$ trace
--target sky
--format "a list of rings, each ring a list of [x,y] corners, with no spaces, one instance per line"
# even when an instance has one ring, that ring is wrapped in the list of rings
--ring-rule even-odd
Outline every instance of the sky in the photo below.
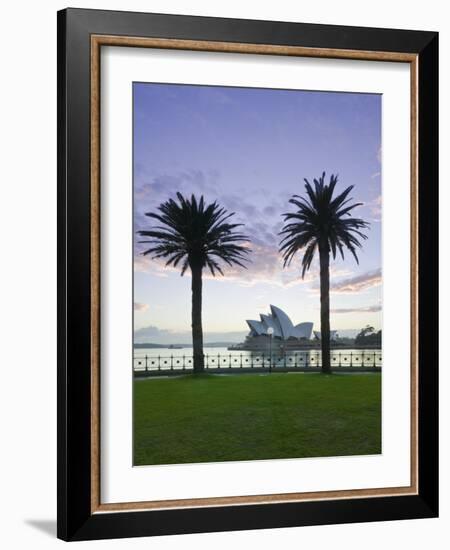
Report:
[[[370,222],[368,237],[359,253],[359,266],[350,254],[331,262],[330,273],[331,328],[345,335],[353,335],[368,323],[377,330],[382,328],[381,301],[381,95],[373,94],[201,86],[147,83],[133,83],[134,129],[134,308],[135,342],[186,343],[190,341],[191,292],[189,271],[182,278],[178,269],[165,267],[164,263],[142,255],[145,248],[136,232],[153,226],[154,221],[145,215],[178,191],[186,195],[203,195],[207,202],[216,201],[234,214],[234,221],[245,224],[243,229],[250,238],[252,251],[248,268],[227,268],[224,276],[213,277],[205,271],[203,286],[203,325],[205,342],[221,341],[240,342],[249,331],[245,319],[259,319],[259,313],[268,313],[270,303],[280,307],[289,315],[294,323],[313,321],[315,330],[320,330],[320,305],[318,260],[314,261],[309,272],[301,279],[301,252],[285,270],[278,249],[284,213],[295,210],[287,201],[295,194],[304,195],[304,177],[311,181],[325,171],[327,182],[331,174],[338,174],[337,192],[353,184],[352,198],[364,204],[352,212]]]

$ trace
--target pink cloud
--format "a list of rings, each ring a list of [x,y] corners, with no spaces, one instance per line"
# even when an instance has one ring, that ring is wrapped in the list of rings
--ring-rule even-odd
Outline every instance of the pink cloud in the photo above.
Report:
[[[335,293],[355,293],[373,287],[380,285],[382,281],[381,268],[352,277],[335,282],[330,285],[330,290]]]

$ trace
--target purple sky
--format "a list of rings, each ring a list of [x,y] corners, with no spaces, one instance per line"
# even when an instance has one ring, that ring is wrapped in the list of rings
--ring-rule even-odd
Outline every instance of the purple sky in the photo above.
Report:
[[[294,194],[304,194],[304,177],[312,180],[323,172],[339,174],[338,191],[354,184],[353,198],[365,204],[354,212],[372,223],[358,266],[349,254],[346,259],[333,262],[331,270],[331,326],[346,335],[368,324],[381,329],[381,95],[134,83],[134,182],[135,230],[149,228],[153,222],[143,214],[177,193],[203,195],[209,203],[215,200],[236,214],[234,219],[245,224],[245,232],[251,237],[252,261],[247,270],[227,268],[226,276],[213,279],[205,273],[203,300],[204,307],[203,320],[206,341],[223,340],[240,341],[248,330],[244,319],[256,319],[268,310],[271,303],[284,309],[294,322],[313,321],[315,330],[319,330],[318,266],[315,262],[303,282],[300,277],[301,254],[286,271],[277,252],[282,219],[281,214],[292,209],[287,200]],[[190,274],[180,277],[179,272],[140,254],[146,247],[136,242],[135,247],[135,340],[161,343],[190,342]]]

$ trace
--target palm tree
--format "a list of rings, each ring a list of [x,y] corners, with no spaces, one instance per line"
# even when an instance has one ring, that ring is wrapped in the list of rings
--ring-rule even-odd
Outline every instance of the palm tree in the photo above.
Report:
[[[154,259],[162,258],[166,259],[166,266],[181,267],[181,276],[189,268],[191,272],[192,312],[193,369],[195,373],[202,372],[204,368],[202,315],[202,274],[204,268],[208,268],[214,277],[217,273],[224,275],[220,264],[221,261],[229,266],[238,265],[243,267],[250,249],[241,243],[248,242],[248,238],[243,234],[235,231],[241,224],[232,224],[227,221],[235,214],[229,213],[215,202],[206,205],[202,195],[198,201],[193,194],[190,200],[178,192],[177,197],[178,201],[170,199],[160,205],[157,209],[159,213],[146,213],[147,216],[156,220],[161,224],[150,229],[137,232],[142,236],[150,237],[150,240],[140,241],[151,245],[143,254],[151,254]]]
[[[283,214],[286,223],[279,235],[284,235],[281,241],[280,248],[284,261],[284,267],[288,266],[297,252],[303,251],[302,264],[302,279],[309,269],[316,251],[319,253],[320,271],[322,373],[331,373],[330,362],[329,277],[330,251],[334,260],[338,251],[344,259],[344,248],[348,249],[359,264],[356,252],[361,246],[360,240],[368,237],[360,231],[369,227],[369,223],[361,219],[351,217],[351,211],[363,203],[352,203],[349,195],[354,186],[347,187],[340,195],[333,196],[337,182],[337,175],[331,175],[329,184],[324,183],[325,171],[318,180],[314,179],[314,187],[305,179],[307,197],[294,196],[288,201],[297,207],[297,211]]]

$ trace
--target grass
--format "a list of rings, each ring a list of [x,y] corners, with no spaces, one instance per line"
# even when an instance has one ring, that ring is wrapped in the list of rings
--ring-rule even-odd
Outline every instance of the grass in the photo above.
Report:
[[[265,375],[214,375],[188,376],[176,378],[135,380],[134,385],[134,465],[189,463],[244,460],[375,454],[381,453],[381,375],[372,373],[347,375],[297,374],[273,374]]]

